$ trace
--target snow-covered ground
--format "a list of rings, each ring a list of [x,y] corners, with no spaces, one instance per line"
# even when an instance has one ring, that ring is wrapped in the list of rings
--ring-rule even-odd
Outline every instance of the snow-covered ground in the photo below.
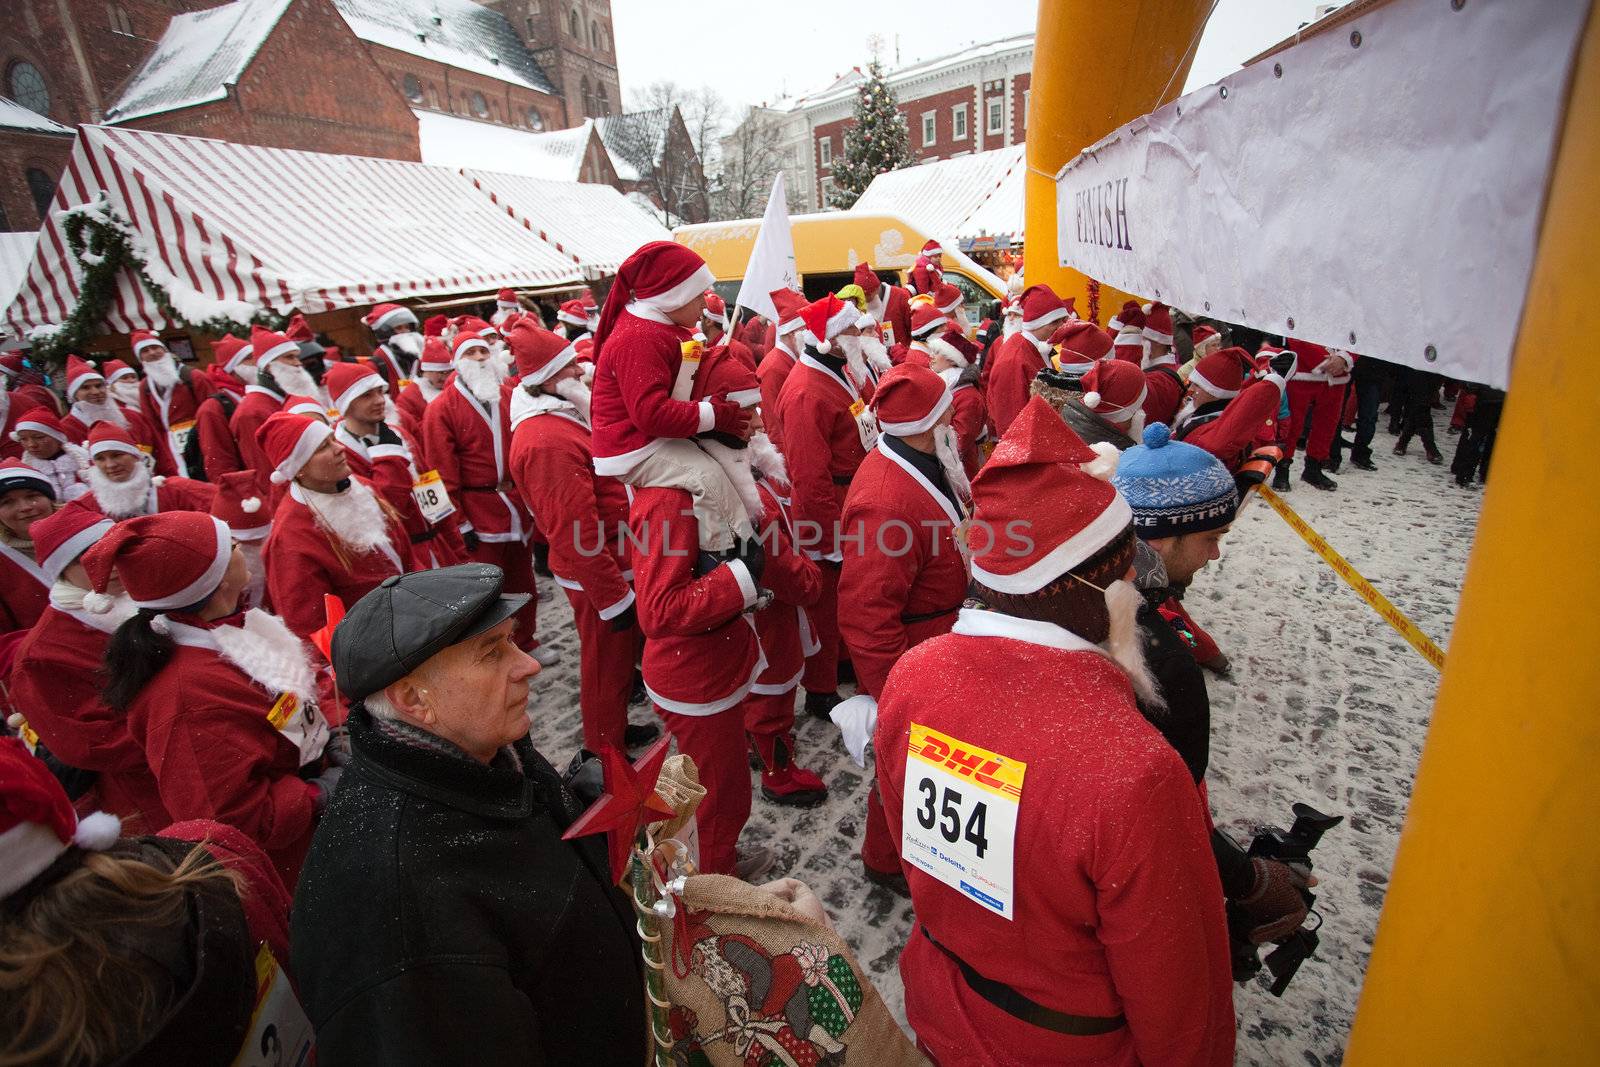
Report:
[[[1239,1064],[1338,1064],[1353,1018],[1438,681],[1438,674],[1323,564],[1269,507],[1252,501],[1225,543],[1223,558],[1197,579],[1187,606],[1234,660],[1232,681],[1209,680],[1214,724],[1208,786],[1217,823],[1247,841],[1252,826],[1266,821],[1286,826],[1291,802],[1299,800],[1346,819],[1316,851],[1322,947],[1279,1000],[1262,985],[1235,988]],[[1380,429],[1375,445],[1379,472],[1343,471],[1336,493],[1322,493],[1298,482],[1286,501],[1427,634],[1446,649],[1479,510],[1481,492],[1455,488],[1444,467],[1429,466],[1415,443],[1408,458],[1389,455],[1394,440]],[[744,841],[769,844],[779,855],[774,875],[791,874],[814,886],[897,1016],[904,1013],[897,957],[913,923],[909,903],[863,880],[856,855],[862,831],[867,774],[851,764],[832,726],[803,717],[797,728],[802,761],[823,775],[833,792],[825,805],[802,811],[779,808],[757,795]],[[579,746],[577,643],[565,597],[547,580],[540,583],[554,598],[540,605],[540,635],[566,658],[538,679],[532,706],[535,741],[559,768]],[[633,721],[652,721],[648,708],[635,707]],[[1448,457],[1456,441],[1443,433],[1438,438]]]

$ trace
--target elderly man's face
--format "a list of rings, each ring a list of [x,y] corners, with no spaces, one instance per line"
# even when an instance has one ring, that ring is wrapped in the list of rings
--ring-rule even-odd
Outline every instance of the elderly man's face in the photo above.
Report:
[[[422,726],[452,742],[479,761],[487,763],[500,748],[516,741],[528,733],[526,710],[530,681],[540,670],[538,663],[513,643],[514,620],[507,620],[486,632],[441,651],[419,671],[427,692],[423,702],[427,709]]]

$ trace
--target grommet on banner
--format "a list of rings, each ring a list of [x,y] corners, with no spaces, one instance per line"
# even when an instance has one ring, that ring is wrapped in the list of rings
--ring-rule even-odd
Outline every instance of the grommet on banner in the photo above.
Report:
[[[1287,326],[1289,330],[1293,330],[1295,326],[1295,321],[1292,316],[1287,318]]]
[[[1425,347],[1424,354],[1424,360],[1430,363],[1437,361],[1438,353],[1436,348],[1433,344],[1429,344]]]
[[[1353,48],[1358,48],[1361,46],[1363,38],[1361,32],[1358,30],[1354,30],[1350,36],[1350,43]]]
[[[1281,63],[1275,62],[1273,67],[1274,77],[1277,78],[1282,78],[1283,70]]]
[[[1229,95],[1227,85],[1219,86],[1220,97],[1225,100]]]
[[[1354,346],[1357,342],[1357,337],[1355,331],[1350,331],[1348,336],[1350,345]]]
[[[1455,11],[1461,11],[1465,6],[1466,0],[1451,0],[1451,8]]]
[[[1204,310],[1209,312],[1211,309],[1211,305],[1209,301],[1204,301]]]

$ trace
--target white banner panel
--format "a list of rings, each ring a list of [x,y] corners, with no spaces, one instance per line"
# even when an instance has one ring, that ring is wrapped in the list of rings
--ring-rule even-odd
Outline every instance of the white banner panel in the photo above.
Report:
[[[1580,0],[1394,0],[1123,126],[1068,164],[1057,178],[1059,261],[1111,285],[1188,311],[1503,387],[1522,309],[1574,54],[1590,3]]]

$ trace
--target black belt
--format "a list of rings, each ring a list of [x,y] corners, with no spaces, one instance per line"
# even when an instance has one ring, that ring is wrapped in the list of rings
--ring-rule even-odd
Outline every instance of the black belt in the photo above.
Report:
[[[490,485],[464,485],[460,487],[460,491],[465,492],[500,492],[498,484],[492,484]]]
[[[426,531],[419,533],[414,533],[409,535],[410,542],[413,544],[422,544],[435,538],[438,531],[430,528]]]
[[[831,479],[834,485],[843,486],[849,486],[853,479],[853,475],[833,475]]]
[[[909,613],[900,615],[900,622],[904,625],[910,625],[930,621],[959,612],[962,607],[961,603],[951,607],[930,612],[913,614]]]
[[[919,924],[922,933],[931,943],[956,964],[969,987],[987,1002],[1016,1018],[1047,1030],[1071,1036],[1092,1036],[1110,1033],[1126,1025],[1125,1016],[1096,1017],[1067,1014],[1041,1005],[1005,984],[983,976],[933,937],[926,927]]]

